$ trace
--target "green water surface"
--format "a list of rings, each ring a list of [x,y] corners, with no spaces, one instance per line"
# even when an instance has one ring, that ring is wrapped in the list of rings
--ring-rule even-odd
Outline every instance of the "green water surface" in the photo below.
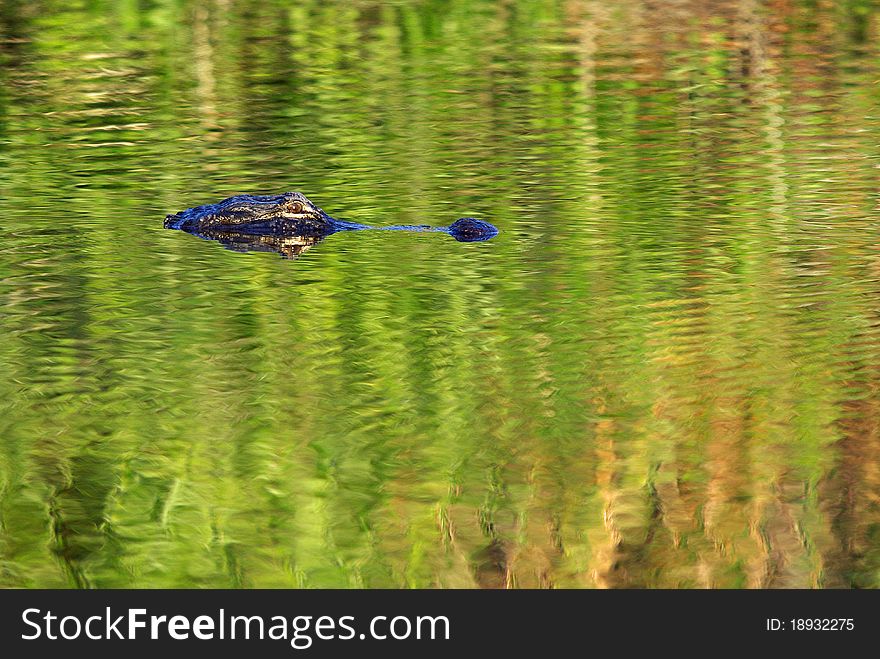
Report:
[[[880,15],[873,0],[598,1],[594,0],[293,1],[273,0],[5,0],[0,3],[0,587],[877,587],[880,583]],[[502,233],[487,243],[459,244],[444,234],[352,233],[334,235],[292,260],[270,253],[237,253],[162,226],[165,214],[239,193],[301,191],[332,215],[370,224],[446,224],[463,215],[490,220]]]

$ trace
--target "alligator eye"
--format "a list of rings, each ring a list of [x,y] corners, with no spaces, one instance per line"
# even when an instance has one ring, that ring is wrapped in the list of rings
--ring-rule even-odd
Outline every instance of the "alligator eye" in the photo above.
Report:
[[[302,203],[298,201],[292,201],[291,204],[291,212],[296,213],[303,213],[304,207]]]

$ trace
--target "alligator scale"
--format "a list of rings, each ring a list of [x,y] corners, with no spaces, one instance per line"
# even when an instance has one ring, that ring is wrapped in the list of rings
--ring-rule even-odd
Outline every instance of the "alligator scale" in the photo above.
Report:
[[[299,192],[287,192],[277,195],[236,195],[218,203],[194,207],[166,217],[164,227],[181,230],[206,239],[216,240],[228,248],[239,251],[276,251],[289,258],[296,257],[306,249],[334,233],[345,231],[372,230],[389,230],[431,232],[443,232],[462,242],[485,241],[497,235],[498,231],[492,224],[472,218],[460,218],[448,226],[407,225],[373,226],[345,221],[331,217]]]

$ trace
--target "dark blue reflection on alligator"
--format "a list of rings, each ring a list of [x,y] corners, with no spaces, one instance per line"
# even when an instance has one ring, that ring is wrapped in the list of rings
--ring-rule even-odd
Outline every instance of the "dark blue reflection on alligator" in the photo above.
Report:
[[[185,231],[202,238],[217,241],[227,248],[237,251],[274,251],[287,258],[294,258],[310,247],[328,236],[341,231],[386,230],[447,233],[459,242],[475,242],[488,240],[499,233],[492,224],[472,218],[461,218],[448,226],[408,225],[372,226],[332,218],[299,192],[286,192],[278,195],[236,195],[218,203],[194,207],[166,217],[164,224],[165,228]]]

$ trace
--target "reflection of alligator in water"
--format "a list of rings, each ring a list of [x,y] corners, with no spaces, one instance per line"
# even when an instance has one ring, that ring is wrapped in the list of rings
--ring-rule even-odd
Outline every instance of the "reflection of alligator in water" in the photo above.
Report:
[[[297,191],[276,195],[238,195],[214,204],[195,207],[166,217],[164,224],[166,228],[182,230],[206,239],[216,240],[228,248],[239,251],[276,251],[289,258],[296,256],[333,233],[356,230],[392,230],[447,233],[460,242],[485,241],[497,235],[498,231],[492,224],[472,218],[461,218],[447,227],[432,227],[425,225],[400,225],[376,227],[332,218]]]

